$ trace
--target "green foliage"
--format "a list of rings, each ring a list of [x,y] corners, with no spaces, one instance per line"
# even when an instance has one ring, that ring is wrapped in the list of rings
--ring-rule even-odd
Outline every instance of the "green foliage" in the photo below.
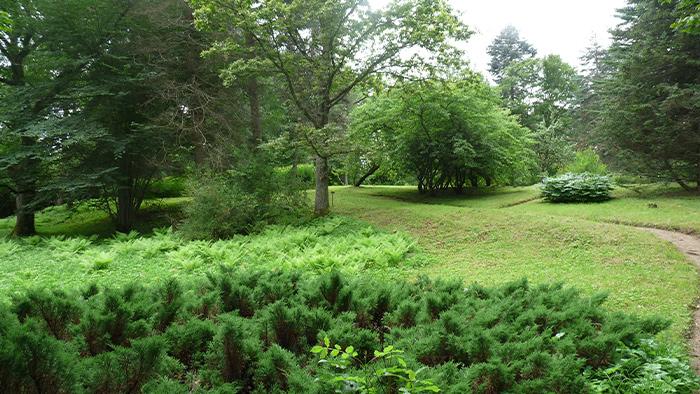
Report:
[[[287,176],[294,177],[298,183],[300,188],[306,189],[310,189],[314,187],[315,177],[315,170],[314,165],[310,164],[300,164],[295,167],[293,166],[288,166],[275,168],[276,176]]]
[[[682,353],[657,344],[654,340],[643,340],[637,348],[622,347],[621,352],[621,359],[608,368],[590,372],[589,377],[593,390],[598,393],[686,393],[695,393],[700,387],[700,380],[690,367],[686,357],[678,356]]]
[[[514,118],[507,115],[499,105],[499,99],[480,77],[467,73],[461,81],[429,81],[407,84],[370,100],[353,112],[352,126],[354,135],[362,135],[364,139],[375,140],[385,151],[390,153],[392,161],[406,172],[414,174],[418,182],[419,191],[433,193],[450,188],[457,192],[463,192],[467,185],[477,187],[481,184],[512,183],[529,177],[533,162],[529,132],[518,124]]]
[[[514,115],[518,116],[521,124],[534,132],[535,141],[534,148],[537,155],[540,172],[552,176],[570,160],[572,145],[569,134],[572,121],[573,110],[578,103],[578,97],[581,86],[580,79],[575,69],[564,61],[557,55],[549,55],[541,59],[534,58],[512,63],[505,71],[499,87],[506,106]]]
[[[676,6],[684,2],[678,1],[640,0],[623,9],[621,15],[626,22],[613,32],[613,44],[609,51],[607,62],[615,67],[607,77],[597,82],[601,89],[602,101],[598,115],[600,122],[597,132],[600,143],[610,154],[617,157],[620,169],[632,173],[677,182],[688,191],[700,191],[700,171],[700,139],[697,132],[697,114],[700,109],[700,43],[697,36],[684,33],[670,27],[679,15]]]
[[[358,352],[351,346],[344,348],[337,344],[332,346],[329,338],[325,337],[322,345],[313,346],[311,353],[318,354],[318,363],[324,367],[321,373],[321,379],[329,384],[337,390],[361,393],[379,393],[384,386],[389,385],[392,389],[407,393],[420,393],[439,392],[440,388],[428,380],[418,380],[417,372],[407,367],[407,363],[401,355],[403,351],[397,350],[392,346],[388,346],[381,351],[375,350],[373,359],[366,363],[361,363],[359,369],[364,375],[356,376],[349,374],[347,370],[357,363]]]
[[[0,291],[0,300],[16,292],[21,293],[34,285],[71,289],[93,282],[100,284],[122,284],[135,281],[165,283],[168,276],[187,277],[197,276],[217,269],[218,265],[267,269],[304,269],[317,272],[335,270],[351,273],[362,272],[366,270],[400,272],[430,261],[414,241],[404,233],[380,231],[361,222],[342,217],[328,217],[311,221],[302,226],[271,225],[257,234],[216,241],[189,241],[173,230],[157,230],[152,236],[141,236],[137,233],[121,234],[102,240],[74,237],[58,237],[18,239],[0,239]]]
[[[192,239],[221,239],[228,238],[236,234],[246,234],[259,231],[267,224],[289,224],[302,221],[307,210],[307,199],[297,178],[291,174],[280,173],[262,161],[252,161],[236,171],[231,171],[222,175],[213,174],[207,175],[201,174],[191,182],[192,201],[185,209],[185,219],[181,229],[186,237]]]
[[[153,181],[149,186],[146,198],[161,198],[184,197],[187,191],[187,183],[186,178],[179,176],[167,176]]]
[[[611,198],[610,192],[614,189],[610,177],[585,173],[578,174],[568,173],[554,178],[547,178],[543,181],[542,190],[542,195],[545,200],[552,202],[598,202],[608,200]]]
[[[681,393],[693,388],[696,382],[685,363],[649,348],[646,341],[668,325],[659,319],[642,319],[606,312],[601,306],[606,297],[581,297],[575,290],[546,285],[530,286],[525,280],[490,289],[449,281],[385,282],[359,277],[347,278],[334,273],[315,278],[302,272],[222,270],[204,282],[167,282],[161,287],[126,286],[121,289],[91,287],[79,294],[35,292],[15,298],[10,309],[0,310],[0,379],[4,388],[16,392],[41,391],[48,387],[59,391],[120,392],[155,390],[183,392],[188,385],[196,384],[199,392],[235,391],[254,392],[327,392],[334,389],[372,393],[398,390],[409,392],[543,392],[582,392],[618,378],[618,373],[638,382],[657,376]],[[228,310],[224,287],[240,289],[247,298],[247,307]],[[356,342],[348,347],[331,344],[330,337]],[[409,309],[416,311],[413,320],[395,319]]]
[[[585,150],[577,152],[574,160],[563,169],[563,173],[569,173],[580,174],[587,173],[597,175],[607,175],[607,167],[601,160],[598,154],[593,149],[589,148]]]

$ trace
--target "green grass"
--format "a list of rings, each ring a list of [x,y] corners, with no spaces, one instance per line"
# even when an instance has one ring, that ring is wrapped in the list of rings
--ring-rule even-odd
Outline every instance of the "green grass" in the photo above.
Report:
[[[108,237],[115,232],[115,228],[107,212],[100,210],[89,204],[82,204],[70,210],[64,206],[49,207],[36,215],[36,223],[37,233],[42,236],[55,236],[59,235],[74,236],[89,236],[96,235],[100,237]],[[181,207],[190,199],[186,198],[164,198],[148,200],[144,204],[136,230],[145,234],[150,233],[153,229],[177,222],[181,216]],[[0,220],[0,238],[11,233],[15,223],[14,217]]]
[[[673,230],[689,233],[700,234],[700,196],[686,193],[674,187],[660,189],[656,187],[645,187],[636,192],[628,189],[619,189],[614,193],[615,199],[601,203],[575,204],[553,204],[544,202],[540,200],[509,208],[514,211],[524,213],[539,215],[557,215],[573,217],[603,222],[624,224]]]
[[[455,277],[489,286],[527,277],[535,283],[560,281],[589,293],[604,292],[609,294],[607,305],[610,309],[645,315],[655,314],[669,318],[674,322],[666,337],[680,343],[691,322],[690,307],[698,296],[698,277],[694,268],[674,246],[658,239],[651,234],[624,226],[591,221],[585,214],[587,204],[571,206],[532,202],[507,208],[500,208],[533,198],[537,192],[535,188],[507,189],[503,192],[493,191],[479,197],[442,197],[426,200],[432,204],[415,203],[425,198],[415,196],[415,189],[370,187],[361,189],[335,188],[335,211],[364,220],[386,229],[408,231],[438,263],[411,271],[409,275],[427,274],[436,277]],[[581,217],[566,216],[565,209],[581,213]],[[560,210],[560,214],[551,213],[547,209]]]

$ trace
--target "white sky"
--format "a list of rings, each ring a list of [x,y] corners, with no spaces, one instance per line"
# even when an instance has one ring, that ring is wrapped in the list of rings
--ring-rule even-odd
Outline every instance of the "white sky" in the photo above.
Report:
[[[550,54],[559,54],[566,62],[579,67],[579,58],[594,36],[603,47],[609,45],[609,35],[607,31],[619,23],[615,15],[617,9],[625,6],[626,0],[449,0],[455,10],[461,12],[463,21],[476,33],[470,39],[466,48],[467,55],[474,69],[485,73],[488,67],[489,57],[486,51],[488,46],[503,28],[509,24],[514,26],[519,30],[521,37],[531,43],[538,51],[538,57]],[[388,3],[388,0],[369,0],[373,7],[380,7]]]

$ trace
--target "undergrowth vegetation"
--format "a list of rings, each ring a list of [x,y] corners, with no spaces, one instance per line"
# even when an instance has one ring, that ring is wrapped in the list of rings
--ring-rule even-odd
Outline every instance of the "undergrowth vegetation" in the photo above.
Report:
[[[612,180],[607,176],[584,173],[578,174],[568,173],[557,177],[544,179],[542,187],[542,195],[545,200],[552,202],[597,202],[611,199],[611,192],[613,189]]]
[[[377,271],[385,269],[388,275],[395,269],[401,270],[428,262],[429,258],[420,251],[411,238],[404,234],[383,232],[360,222],[341,217],[329,217],[311,222],[304,226],[271,226],[257,234],[216,241],[186,241],[170,230],[159,230],[149,237],[144,237],[135,232],[117,235],[107,240],[82,237],[34,237],[23,239],[0,239],[0,298],[38,286],[56,289],[76,288],[87,282],[93,281],[99,284],[122,284],[130,282],[162,282],[170,277],[196,276],[211,271],[221,265],[231,267],[248,267],[262,269],[302,269],[318,272],[333,270],[352,273],[370,269]]]
[[[525,280],[496,288],[466,287],[459,281],[392,282],[358,278],[352,280],[335,272],[315,277],[287,271],[222,270],[202,282],[179,282],[171,279],[159,287],[127,286],[121,289],[91,285],[80,293],[33,291],[13,299],[12,306],[0,314],[0,381],[9,392],[40,392],[47,388],[59,392],[235,392],[282,392],[307,393],[349,389],[348,376],[362,376],[362,369],[382,358],[391,358],[401,349],[400,371],[420,382],[432,382],[446,393],[544,392],[581,393],[600,387],[599,377],[614,368],[624,369],[630,353],[647,349],[647,340],[667,326],[665,321],[609,313],[600,306],[605,297],[582,298],[575,290],[549,285],[530,286]],[[683,379],[684,385],[674,385],[676,392],[690,393],[698,384],[688,369],[637,357],[638,369],[650,368]],[[387,368],[371,382],[381,392],[394,392],[405,383]],[[335,363],[319,362],[319,358],[339,356],[335,343],[352,358],[344,370],[337,371]]]

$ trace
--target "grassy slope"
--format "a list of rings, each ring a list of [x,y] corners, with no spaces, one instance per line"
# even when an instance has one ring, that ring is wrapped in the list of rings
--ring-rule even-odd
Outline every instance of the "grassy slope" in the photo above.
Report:
[[[550,204],[539,199],[539,189],[535,186],[528,187],[496,189],[485,193],[461,196],[448,195],[431,198],[417,194],[414,187],[384,187],[372,188],[369,193],[376,196],[383,196],[406,201],[476,208],[497,208],[506,207],[519,213],[542,215],[554,215],[581,218],[600,222],[628,224],[674,230],[690,233],[700,234],[700,198],[696,195],[689,195],[676,186],[660,185],[652,185],[633,189],[618,188],[614,193],[615,199],[604,203],[578,204]],[[649,204],[655,204],[657,208],[651,208]]]
[[[574,217],[550,215],[542,212],[552,206],[539,203],[529,203],[507,208],[499,208],[537,196],[534,188],[510,189],[476,198],[457,199],[447,197],[429,200],[432,204],[414,203],[419,198],[408,188],[371,188],[335,190],[335,211],[371,222],[384,228],[405,230],[414,235],[427,252],[437,257],[437,264],[410,273],[462,278],[467,282],[478,282],[485,285],[500,283],[526,277],[535,282],[561,281],[589,292],[605,291],[610,294],[608,305],[611,309],[641,314],[657,314],[672,319],[673,325],[669,333],[672,339],[679,340],[691,322],[689,307],[698,296],[698,278],[695,270],[675,248],[650,234],[623,226],[595,222]],[[586,205],[568,206],[554,206],[563,216],[568,208],[586,218],[588,214]],[[620,210],[610,207],[611,213]]]

